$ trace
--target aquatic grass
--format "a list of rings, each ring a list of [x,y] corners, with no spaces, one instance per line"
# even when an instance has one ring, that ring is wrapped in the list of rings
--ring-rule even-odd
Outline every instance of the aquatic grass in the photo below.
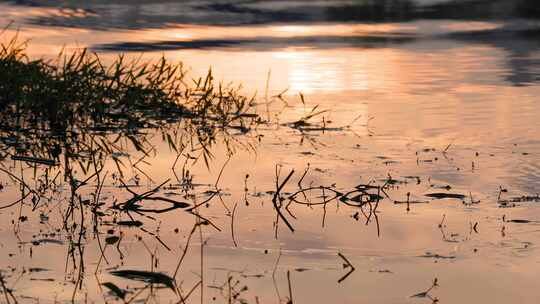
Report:
[[[212,157],[209,147],[215,142],[217,136],[230,128],[246,133],[263,121],[255,111],[254,96],[249,97],[241,93],[241,86],[225,85],[216,81],[211,70],[204,77],[190,79],[182,62],[174,63],[163,58],[152,62],[142,62],[138,59],[129,59],[121,54],[109,64],[104,64],[99,56],[85,49],[70,51],[64,50],[54,59],[32,59],[26,54],[27,42],[22,42],[16,36],[0,44],[0,134],[0,160],[10,156],[15,160],[52,165],[59,164],[62,152],[76,158],[82,155],[99,154],[98,159],[124,152],[129,145],[147,157],[154,148],[142,130],[147,129],[159,130],[171,149],[178,153],[188,146],[195,152],[199,151],[207,165]],[[121,160],[117,157],[112,157],[118,168],[122,166]],[[79,163],[83,173],[90,163]]]
[[[182,63],[172,63],[163,57],[155,62],[128,61],[124,55],[120,55],[108,66],[104,65],[98,55],[85,49],[77,50],[69,54],[64,50],[55,60],[31,59],[25,54],[26,42],[20,43],[16,37],[1,45],[0,58],[0,115],[2,128],[37,128],[48,131],[63,132],[70,130],[83,129],[105,130],[116,127],[138,128],[148,126],[163,120],[177,120],[183,118],[196,119],[198,124],[216,127],[227,127],[241,118],[256,118],[253,108],[253,97],[249,98],[239,93],[239,87],[226,86],[216,83],[210,70],[206,77],[188,82],[185,69]]]

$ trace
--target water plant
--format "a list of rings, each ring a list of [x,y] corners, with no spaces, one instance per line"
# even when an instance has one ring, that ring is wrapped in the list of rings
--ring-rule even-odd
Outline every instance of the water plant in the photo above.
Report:
[[[82,137],[92,135],[119,134],[130,141],[137,150],[145,151],[143,144],[134,134],[145,128],[162,128],[173,122],[183,123],[183,128],[200,143],[207,144],[213,140],[217,133],[228,128],[233,128],[245,132],[262,121],[255,112],[254,98],[242,95],[240,86],[226,85],[216,82],[210,69],[205,78],[189,79],[182,63],[174,63],[162,58],[155,62],[141,62],[137,60],[129,60],[121,54],[111,64],[105,65],[98,55],[85,49],[79,49],[72,52],[62,51],[55,60],[30,59],[26,52],[27,42],[20,42],[16,36],[0,45],[0,130],[3,134],[2,139],[4,144],[15,148],[15,157],[34,157],[37,162],[41,159],[57,159],[63,147],[79,145],[75,153],[85,152],[79,144]],[[171,147],[177,150],[181,145],[171,135],[163,134]],[[113,154],[116,138],[103,144],[103,149]]]

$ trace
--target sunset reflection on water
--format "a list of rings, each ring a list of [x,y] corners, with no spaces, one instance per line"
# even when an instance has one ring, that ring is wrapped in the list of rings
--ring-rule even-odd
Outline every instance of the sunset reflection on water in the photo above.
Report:
[[[241,85],[243,94],[256,96],[257,109],[272,121],[249,133],[231,129],[227,139],[238,145],[232,154],[218,135],[208,166],[199,161],[190,170],[201,185],[213,185],[219,173],[223,203],[210,204],[204,211],[223,231],[206,230],[206,272],[217,277],[247,269],[251,300],[258,296],[266,303],[277,300],[271,276],[276,266],[280,277],[277,290],[286,290],[285,271],[292,269],[297,303],[358,303],[419,303],[427,298],[410,298],[438,277],[437,296],[444,302],[508,303],[516,300],[534,304],[537,278],[540,209],[536,203],[524,203],[514,208],[500,208],[498,201],[504,187],[506,197],[536,194],[540,188],[540,105],[540,46],[537,21],[521,18],[511,19],[408,18],[405,11],[403,19],[362,21],[333,19],[332,11],[342,8],[345,19],[349,1],[327,8],[324,16],[288,21],[294,14],[281,11],[281,19],[259,22],[243,15],[236,21],[233,9],[201,9],[214,3],[189,2],[189,13],[182,13],[182,4],[119,5],[116,10],[98,1],[82,9],[50,7],[21,7],[0,2],[0,16],[16,20],[0,37],[3,41],[17,34],[21,42],[28,39],[28,55],[54,60],[60,51],[88,48],[109,64],[121,52],[132,60],[151,61],[161,57],[185,63],[193,80],[209,72],[225,84]],[[297,230],[291,234],[281,221],[277,240],[273,234],[276,217],[272,204],[277,164],[282,168],[281,177],[295,168],[294,181],[284,189],[290,194],[295,191],[300,174],[310,166],[305,185],[336,185],[343,193],[362,183],[380,183],[396,179],[378,210],[381,222],[366,220],[338,201],[326,206],[292,206],[291,220]],[[26,267],[48,265],[54,278],[62,278],[64,261],[46,258],[66,253],[63,246],[37,248],[32,259],[26,254],[28,244],[16,239],[8,226],[0,226],[0,245],[9,244],[21,253],[10,261]],[[150,137],[157,150],[142,167],[157,182],[172,176],[171,166],[177,156],[157,133]],[[186,224],[193,219],[186,213],[163,214],[155,224],[167,244],[186,240]],[[393,203],[411,198],[425,202],[425,193],[447,191],[464,193],[464,201],[480,200],[480,204],[465,204],[460,200],[434,200],[405,209],[405,205]],[[324,111],[324,129],[314,131],[294,129],[290,123],[313,111]],[[130,253],[122,267],[138,267],[147,262],[148,251],[133,239],[122,246]],[[49,289],[48,281],[21,280],[17,288],[37,297]],[[335,283],[344,271],[336,252],[345,252],[357,269],[343,284]],[[198,279],[199,256],[187,256],[185,280],[191,284]],[[264,9],[279,10],[270,4],[254,1],[241,7],[251,14],[268,15]],[[61,301],[70,301],[72,286],[59,279],[53,287]],[[162,250],[161,271],[170,272],[179,253]],[[231,243],[231,206],[238,206],[236,233],[238,249]],[[96,302],[101,300],[100,284],[89,280],[87,291]],[[101,258],[99,248],[89,239],[87,255],[92,263]],[[112,185],[104,191],[108,198],[126,199],[128,195]],[[34,224],[20,233],[26,242],[43,225]],[[13,186],[1,194],[11,199],[19,194]],[[104,281],[115,279],[104,270],[95,276]],[[308,7],[316,11],[329,3],[316,1]],[[527,219],[532,223],[504,222],[502,219]],[[441,254],[447,258],[425,257],[426,252]],[[297,3],[273,1],[280,8]],[[279,251],[284,253],[278,268],[275,263]],[[10,220],[16,213],[0,213]],[[199,22],[205,14],[216,17]],[[104,16],[117,16],[107,23]],[[153,182],[144,180],[145,190]],[[162,299],[174,299],[172,292]],[[69,26],[59,26],[68,19]],[[180,234],[171,232],[180,227]]]

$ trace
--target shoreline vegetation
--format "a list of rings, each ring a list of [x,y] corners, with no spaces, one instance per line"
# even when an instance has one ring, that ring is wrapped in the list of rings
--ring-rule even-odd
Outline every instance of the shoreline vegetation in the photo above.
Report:
[[[183,64],[170,62],[163,57],[156,62],[140,62],[136,60],[128,61],[122,53],[110,65],[104,65],[96,53],[90,53],[87,49],[77,50],[69,54],[63,50],[56,60],[30,59],[25,52],[26,42],[18,42],[16,35],[6,43],[2,43],[0,54],[0,65],[3,78],[0,88],[0,102],[3,118],[13,116],[17,119],[12,127],[27,127],[45,128],[49,131],[80,128],[84,126],[95,129],[123,126],[130,127],[140,127],[152,126],[152,122],[164,121],[185,118],[197,118],[201,124],[215,124],[223,128],[231,126],[243,118],[259,118],[253,111],[255,96],[247,97],[240,93],[241,86],[217,84],[210,69],[205,78],[188,80]]]
[[[241,87],[224,86],[215,82],[210,69],[205,78],[188,80],[182,63],[171,63],[164,58],[152,63],[142,63],[135,60],[129,61],[122,55],[106,67],[96,53],[89,53],[87,49],[77,50],[70,54],[62,52],[56,60],[30,59],[25,53],[26,42],[19,43],[16,36],[1,45],[0,56],[0,76],[3,80],[0,84],[0,129],[4,132],[15,132],[29,136],[36,131],[51,137],[64,137],[77,136],[83,133],[112,133],[123,132],[134,133],[143,128],[158,128],[168,123],[184,121],[188,121],[195,126],[200,139],[212,139],[216,129],[235,128],[246,132],[254,125],[261,122],[261,118],[255,113],[254,98],[245,96],[239,92]],[[50,157],[58,157],[58,152],[48,151]]]
[[[153,63],[127,59],[123,54],[108,65],[103,64],[99,56],[84,49],[61,53],[54,60],[32,59],[25,53],[27,42],[20,42],[15,36],[0,45],[0,144],[0,159],[11,159],[29,164],[54,166],[61,164],[66,172],[71,171],[69,163],[78,163],[82,173],[88,173],[91,167],[111,159],[115,162],[118,174],[122,176],[122,168],[126,167],[119,158],[129,150],[135,150],[143,156],[133,165],[137,170],[137,164],[156,151],[150,140],[157,132],[173,151],[179,155],[189,149],[194,158],[203,158],[207,166],[212,158],[210,147],[219,140],[226,143],[227,153],[232,153],[232,131],[243,135],[265,122],[256,112],[255,95],[250,97],[241,93],[242,86],[225,85],[214,80],[211,68],[205,77],[190,79],[182,63],[173,63],[163,57]],[[254,149],[248,142],[246,148]]]

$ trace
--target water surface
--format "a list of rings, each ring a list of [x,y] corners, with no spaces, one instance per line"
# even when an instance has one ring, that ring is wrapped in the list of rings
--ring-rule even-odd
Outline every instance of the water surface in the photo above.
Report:
[[[536,302],[540,210],[537,199],[523,199],[501,209],[501,201],[523,196],[535,197],[540,190],[540,135],[539,131],[540,49],[538,11],[531,1],[495,1],[472,4],[461,1],[90,1],[8,1],[0,3],[2,25],[15,20],[1,38],[17,34],[28,40],[28,50],[31,56],[54,58],[62,49],[89,48],[109,62],[121,52],[134,59],[155,60],[161,56],[185,63],[193,77],[204,76],[210,68],[217,79],[242,85],[247,96],[257,92],[260,112],[271,117],[273,122],[250,133],[222,135],[211,148],[213,156],[208,166],[183,155],[197,184],[189,197],[176,188],[162,192],[195,205],[208,197],[225,163],[218,185],[223,194],[200,212],[222,230],[206,226],[194,238],[179,275],[184,295],[199,281],[203,259],[203,293],[198,287],[188,302],[218,303],[244,300],[249,303],[287,302],[289,295],[287,274],[289,270],[294,303],[428,303],[434,299],[412,296],[428,289],[436,277],[439,285],[429,294],[443,302],[489,303]],[[132,228],[112,226],[116,236],[122,231],[121,255],[111,246],[98,266],[101,253],[95,236],[84,240],[84,262],[83,283],[75,290],[80,268],[70,251],[70,240],[61,228],[68,187],[59,195],[37,212],[29,206],[1,210],[0,241],[2,256],[0,269],[20,302],[71,302],[99,302],[116,300],[101,283],[110,281],[134,294],[146,285],[112,276],[110,270],[127,269],[154,270],[172,274],[194,222],[193,216],[181,211],[159,214],[152,219],[141,217],[146,230],[157,233],[170,251],[151,235]],[[275,236],[276,213],[272,205],[277,164],[282,181],[292,168],[297,171],[283,191],[294,194],[304,170],[310,166],[302,185],[334,187],[345,193],[360,184],[384,185],[387,193],[377,206],[377,218],[368,215],[372,206],[361,210],[336,200],[324,206],[292,204],[288,216],[296,231],[292,234],[281,220]],[[182,171],[180,164],[170,170],[177,156],[158,135],[149,129],[156,151],[139,170],[127,167],[125,180],[141,180],[137,190],[143,192]],[[316,105],[330,111],[324,114],[329,129],[305,132],[282,125],[303,115]],[[44,174],[45,168],[11,160],[6,156],[1,166],[33,181]],[[131,197],[111,178],[104,183],[103,202],[108,206]],[[141,290],[140,301],[179,302],[178,296],[168,288]],[[18,184],[3,174],[2,202],[10,202],[20,197]],[[229,300],[227,277],[248,288]],[[462,199],[430,200],[425,193],[463,193]],[[337,252],[341,252],[357,269],[341,283],[337,281],[348,271]],[[130,148],[121,157],[136,162],[141,153]],[[405,205],[393,203],[406,200],[409,192],[410,199],[429,203]],[[313,201],[321,201],[321,193],[309,192]],[[274,97],[285,90],[286,104]],[[59,242],[37,242],[50,238]],[[107,170],[116,170],[111,161]],[[230,214],[236,204],[235,218]],[[47,271],[29,271],[40,267]]]

